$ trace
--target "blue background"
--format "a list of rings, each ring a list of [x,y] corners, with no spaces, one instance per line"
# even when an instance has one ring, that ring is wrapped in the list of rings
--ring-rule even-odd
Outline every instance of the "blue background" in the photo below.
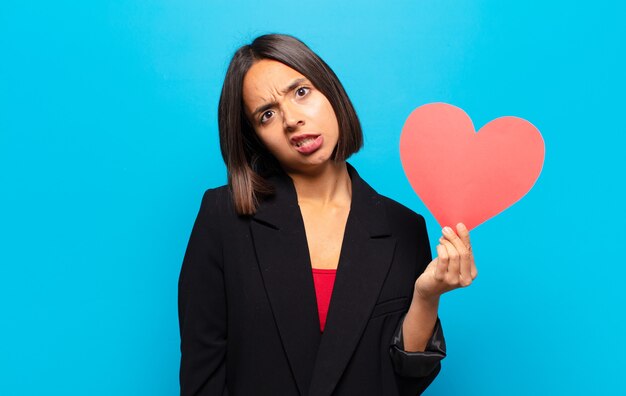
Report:
[[[0,395],[173,395],[178,393],[179,340],[176,302],[178,274],[187,241],[204,189],[225,183],[225,170],[218,147],[216,108],[225,69],[234,50],[262,33],[279,32],[297,35],[332,66],[344,84],[364,125],[365,148],[350,161],[375,189],[425,215],[433,242],[438,238],[440,228],[408,184],[401,167],[398,146],[402,123],[414,108],[428,102],[445,101],[465,109],[478,128],[494,118],[508,114],[526,118],[541,130],[546,144],[546,158],[542,175],[531,192],[513,207],[471,232],[480,275],[472,286],[443,296],[440,311],[450,353],[427,395],[624,394],[625,341],[624,184],[625,7],[623,2],[599,0],[579,5],[570,1],[453,1],[349,2],[155,1],[21,2],[4,0],[0,6]]]

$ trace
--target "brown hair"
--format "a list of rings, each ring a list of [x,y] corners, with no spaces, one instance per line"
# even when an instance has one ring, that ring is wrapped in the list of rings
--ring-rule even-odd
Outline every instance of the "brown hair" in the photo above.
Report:
[[[272,186],[266,181],[266,177],[281,170],[279,163],[260,141],[245,114],[243,99],[243,84],[244,76],[255,62],[264,59],[276,60],[306,76],[316,88],[327,97],[336,115],[339,127],[339,139],[333,154],[333,160],[340,161],[345,160],[363,146],[363,140],[361,126],[353,106],[337,76],[327,64],[301,41],[292,36],[279,34],[269,34],[257,37],[251,44],[240,47],[235,53],[230,63],[225,77],[218,108],[218,121],[221,153],[227,168],[229,186],[237,213],[244,215],[254,214],[261,197],[272,193]]]

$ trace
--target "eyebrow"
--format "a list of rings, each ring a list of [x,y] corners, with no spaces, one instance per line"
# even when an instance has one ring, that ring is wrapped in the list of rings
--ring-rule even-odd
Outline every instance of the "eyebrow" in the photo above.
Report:
[[[298,78],[294,80],[293,80],[289,85],[280,92],[283,94],[285,94],[290,91],[297,87],[299,85],[303,83],[309,81],[305,78]],[[269,109],[277,104],[276,102],[270,102],[272,103],[267,103],[260,106],[256,108],[252,114],[252,117],[255,118],[258,113],[263,112]]]

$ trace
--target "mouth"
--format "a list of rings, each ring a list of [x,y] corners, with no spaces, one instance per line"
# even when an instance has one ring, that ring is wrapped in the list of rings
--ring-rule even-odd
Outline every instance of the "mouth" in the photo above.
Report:
[[[323,137],[318,134],[301,134],[303,135],[294,136],[290,139],[290,143],[294,146],[297,151],[303,154],[309,154],[315,151],[320,148],[323,142]]]
[[[291,144],[295,146],[296,147],[300,147],[305,146],[311,143],[319,136],[321,135],[318,134],[302,134],[304,135],[293,136],[290,140]]]

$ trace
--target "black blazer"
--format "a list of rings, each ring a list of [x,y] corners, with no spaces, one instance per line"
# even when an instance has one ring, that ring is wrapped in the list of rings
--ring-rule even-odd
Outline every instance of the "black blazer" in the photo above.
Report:
[[[352,186],[352,199],[324,333],[320,332],[315,293],[305,230],[292,180],[285,174],[271,177],[276,193],[261,203],[254,216],[239,216],[235,213],[227,186],[206,190],[186,251],[179,279],[179,319],[181,339],[181,358],[180,375],[181,395],[231,395],[311,396],[350,395],[415,395],[421,393],[440,371],[440,361],[445,355],[445,344],[439,318],[425,352],[403,352],[401,326],[411,301],[415,281],[432,259],[424,219],[406,207],[375,192],[348,163]]]

